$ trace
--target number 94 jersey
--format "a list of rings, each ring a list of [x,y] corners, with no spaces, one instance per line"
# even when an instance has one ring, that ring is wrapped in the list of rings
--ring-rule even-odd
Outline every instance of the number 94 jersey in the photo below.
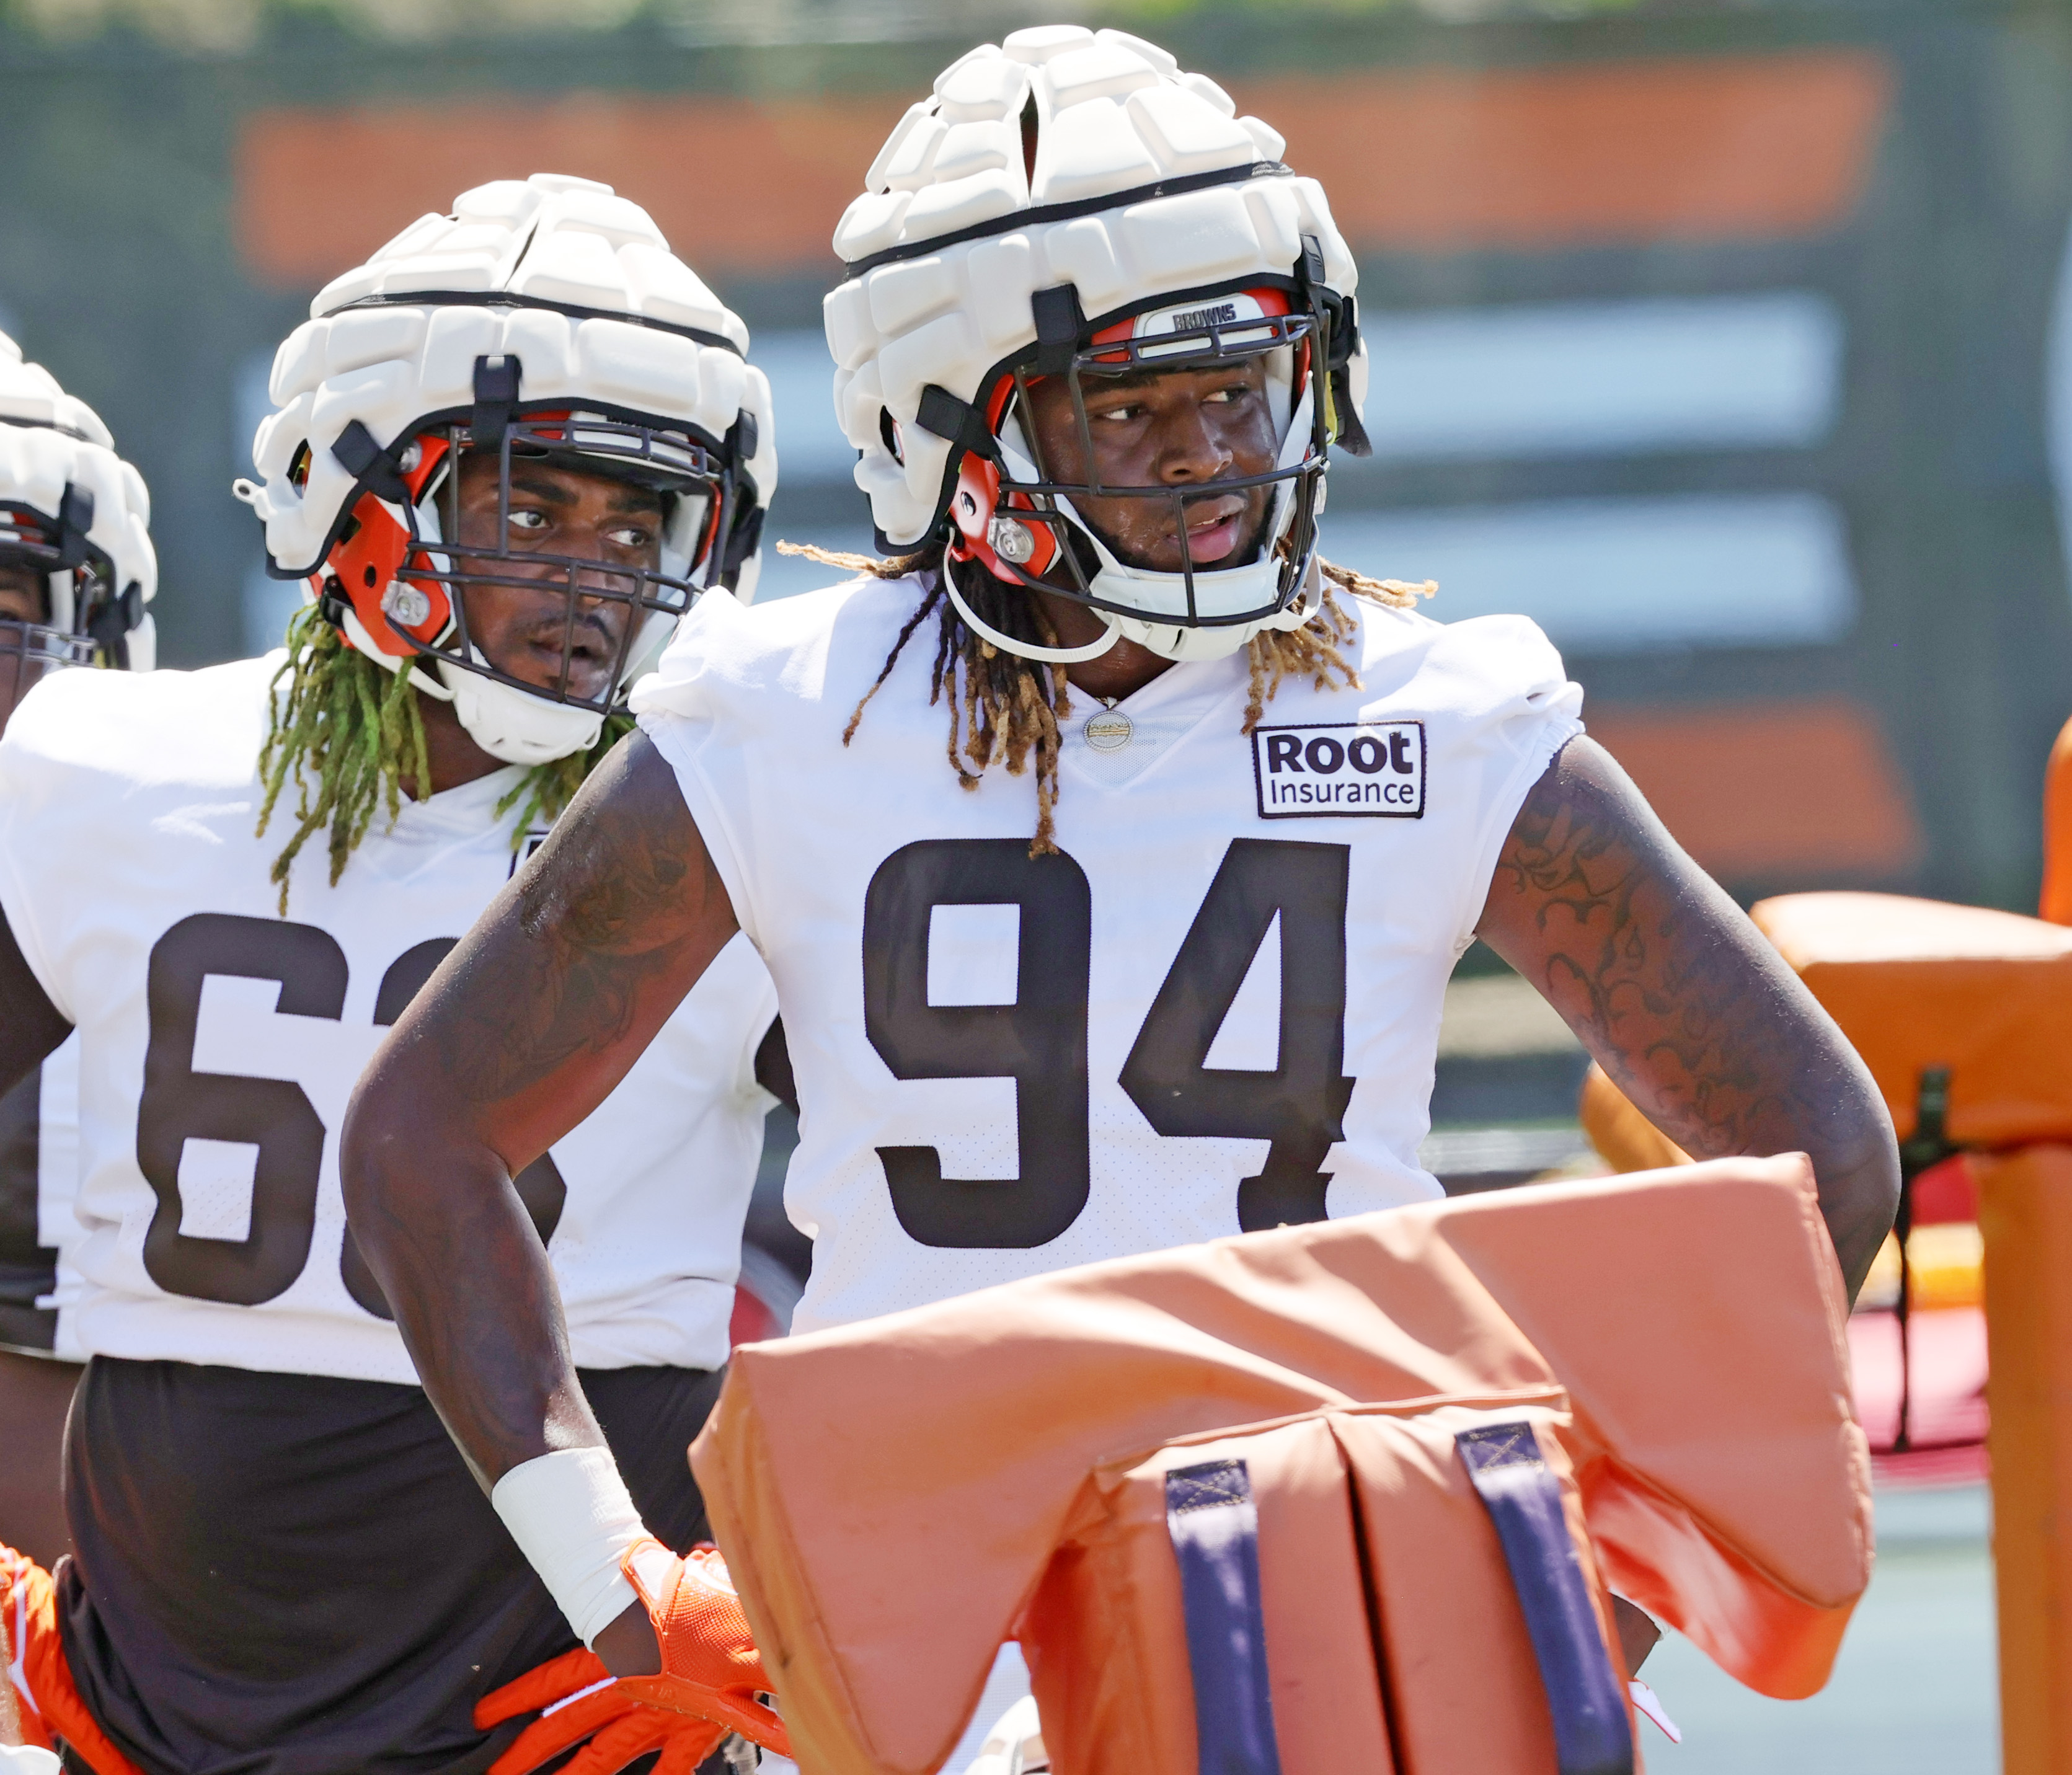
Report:
[[[266,837],[257,836],[257,760],[275,655],[194,672],[54,674],[23,701],[0,742],[0,906],[44,992],[78,1029],[81,1288],[69,1324],[86,1353],[402,1383],[417,1379],[380,1291],[346,1226],[337,1169],[337,1139],[352,1089],[386,1029],[513,872],[511,824],[495,811],[522,775],[509,767],[376,820],[333,888],[322,833],[297,860],[286,918],[268,875],[295,798],[291,783]],[[738,939],[722,955],[606,1103],[515,1181],[550,1251],[580,1366],[717,1367],[725,1359],[740,1239],[770,1099],[754,1082],[753,1055],[775,1013],[774,988],[750,947]]]
[[[634,705],[676,775],[742,922],[775,976],[803,1111],[787,1209],[817,1243],[796,1330],[865,1317],[1049,1269],[1430,1197],[1438,1186],[1420,1167],[1445,983],[1480,914],[1498,853],[1526,794],[1579,723],[1580,692],[1537,628],[1515,617],[1446,624],[1361,602],[1344,654],[1364,688],[1329,690],[1288,680],[1247,736],[1248,660],[1177,665],[1111,711],[1075,691],[1063,731],[1054,855],[1031,857],[1034,785],[997,765],[964,791],[944,759],[948,712],[928,695],[935,623],[915,633],[845,745],[842,733],[927,589],[914,579],[863,581],[752,610],[702,600]]]

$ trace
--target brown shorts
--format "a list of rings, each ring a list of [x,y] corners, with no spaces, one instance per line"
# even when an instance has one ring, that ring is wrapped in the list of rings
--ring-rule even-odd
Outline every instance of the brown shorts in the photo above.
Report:
[[[150,1775],[467,1775],[487,1767],[524,1721],[484,1738],[472,1728],[471,1709],[481,1695],[577,1643],[562,1617],[512,1542],[418,1388],[376,1383],[95,1358],[78,1390],[67,1440],[67,1507],[77,1557],[60,1574],[59,1600],[66,1654],[84,1702],[116,1744]],[[685,1452],[717,1395],[721,1374],[667,1368],[584,1371],[580,1378],[645,1521],[656,1535],[681,1547],[709,1533]]]

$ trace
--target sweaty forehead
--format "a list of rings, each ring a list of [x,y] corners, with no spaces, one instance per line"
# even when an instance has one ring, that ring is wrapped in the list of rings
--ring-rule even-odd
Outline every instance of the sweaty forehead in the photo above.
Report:
[[[658,511],[663,507],[662,495],[648,485],[607,472],[577,466],[562,461],[513,455],[511,472],[513,491],[528,492],[554,503],[573,504],[602,491],[616,509]],[[461,454],[459,476],[462,493],[471,497],[496,497],[500,458],[496,452],[469,450]]]
[[[1162,386],[1189,387],[1209,380],[1227,382],[1235,376],[1252,381],[1263,381],[1266,368],[1263,357],[1246,357],[1219,362],[1162,368],[1134,368],[1111,374],[1088,366],[1081,369],[1081,384],[1088,395]],[[1053,383],[1063,388],[1063,378],[1049,376],[1031,384],[1037,388]]]

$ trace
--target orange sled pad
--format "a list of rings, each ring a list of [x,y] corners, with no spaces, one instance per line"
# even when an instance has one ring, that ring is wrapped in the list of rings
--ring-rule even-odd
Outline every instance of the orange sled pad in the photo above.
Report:
[[[1921,1070],[1938,1065],[1951,1069],[1947,1134],[1959,1144],[1996,1148],[2072,1140],[2072,929],[2000,910],[1862,892],[1785,895],[1757,903],[1751,915],[1855,1046],[1875,1077],[1902,1140],[1914,1132]]]
[[[1378,1770],[1553,1768],[1484,1740],[1446,1738],[1449,1711],[1490,1708],[1490,1673],[1519,1657],[1517,1634],[1498,1644],[1486,1593],[1450,1625],[1429,1593],[1478,1594],[1460,1558],[1470,1497],[1430,1439],[1451,1411],[1533,1415],[1572,1517],[1593,1608],[1609,1584],[1679,1628],[1745,1683],[1782,1698],[1819,1688],[1870,1568],[1868,1458],[1848,1400],[1842,1280],[1816,1209],[1810,1165],[1797,1154],[1527,1189],[1266,1232],[1056,1272],[838,1329],[741,1349],[692,1461],[809,1775],[933,1775],[956,1743],[1003,1638],[1023,1639],[1060,1770],[1087,1775],[1109,1769],[1100,1741],[1142,1746],[1137,1775],[1192,1775],[1185,1713],[1186,1650],[1144,1626],[1178,1580],[1131,1489],[1188,1438],[1244,1436],[1264,1451],[1250,1462],[1276,1735],[1287,1775],[1352,1754]],[[1309,1740],[1295,1690],[1314,1669]],[[1378,1415],[1426,1426],[1387,1433],[1359,1424]],[[1422,1594],[1414,1632],[1389,1627]],[[1322,1421],[1274,1440],[1281,1420]]]
[[[1466,1769],[1532,1775],[1560,1766],[1536,1656],[1494,1531],[1453,1443],[1464,1428],[1522,1425],[1561,1492],[1570,1547],[1586,1580],[1598,1658],[1614,1666],[1617,1640],[1561,1435],[1568,1423],[1553,1395],[1326,1411],[1237,1430],[1176,1439],[1149,1454],[1101,1464],[1083,1493],[1020,1627],[1053,1769],[1077,1775],[1196,1775],[1202,1767],[1181,1580],[1169,1529],[1169,1475],[1242,1461],[1258,1510],[1258,1553],[1277,1764],[1284,1772],[1361,1769],[1379,1775],[1437,1775]]]

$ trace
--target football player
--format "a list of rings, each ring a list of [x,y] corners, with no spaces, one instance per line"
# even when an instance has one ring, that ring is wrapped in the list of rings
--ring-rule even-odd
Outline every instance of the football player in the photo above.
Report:
[[[692,1613],[638,1578],[639,1514],[582,1417],[539,1244],[507,1181],[602,1097],[738,930],[773,968],[804,1111],[788,1205],[816,1243],[799,1329],[853,1320],[1068,1264],[1434,1196],[1420,1164],[1444,990],[1457,957],[1478,934],[1543,990],[1622,1086],[1694,1155],[1809,1151],[1842,1272],[1853,1290],[1892,1220],[1897,1157],[1879,1093],[1838,1032],[1725,894],[1691,864],[1577,717],[1581,696],[1537,629],[1515,617],[1437,624],[1414,610],[1414,590],[1330,562],[1318,550],[1330,455],[1366,448],[1355,267],[1318,184],[1281,164],[1281,138],[1158,48],[1124,34],[1058,27],[1018,32],[954,64],[895,129],[835,236],[848,275],[825,302],[837,406],[889,559],[822,593],[752,611],[708,600],[634,702],[643,729],[586,785],[532,870],[505,890],[372,1062],[347,1122],[346,1196],[432,1399],[498,1494],[541,1501],[520,1539],[554,1584],[631,1571],[627,1613],[598,1649],[643,1695],[689,1682],[702,1655]],[[495,1292],[445,1285],[462,1269],[524,1280]]]
[[[73,664],[150,669],[155,634],[146,606],[156,592],[157,567],[148,533],[149,499],[140,475],[117,456],[99,417],[0,334],[0,733],[23,694],[47,673]],[[78,1372],[78,1352],[69,1325],[69,1251],[76,1239],[77,1044],[68,1041],[0,1099],[0,1423],[6,1425],[7,1458],[0,1461],[0,1536],[53,1560],[66,1547],[60,1485],[62,1426]]]
[[[0,1550],[0,1597],[32,1728],[68,1740],[99,1773],[483,1769],[524,1728],[508,1694],[487,1736],[472,1718],[483,1697],[579,1648],[427,1402],[339,1199],[336,1134],[364,1058],[624,729],[624,699],[697,596],[750,595],[775,464],[767,382],[744,361],[748,335],[633,203],[589,181],[543,175],[471,190],[326,288],[280,351],[244,498],[263,519],[272,569],[306,589],[283,653],[194,672],[61,674],[36,688],[0,742],[0,1082],[10,1082],[72,1027],[81,1046],[79,1346],[92,1357],[72,1411],[65,1489],[76,1559],[52,1576]],[[512,1198],[554,1255],[537,1275],[452,1273],[442,1288],[545,1288],[565,1323],[582,1429],[599,1422],[657,1534],[689,1550],[705,1526],[682,1451],[717,1393],[765,1107],[755,1066],[775,1005],[764,968],[746,941],[730,947],[600,1105],[515,1170]],[[722,1730],[652,1712],[619,1734],[695,1763]]]

